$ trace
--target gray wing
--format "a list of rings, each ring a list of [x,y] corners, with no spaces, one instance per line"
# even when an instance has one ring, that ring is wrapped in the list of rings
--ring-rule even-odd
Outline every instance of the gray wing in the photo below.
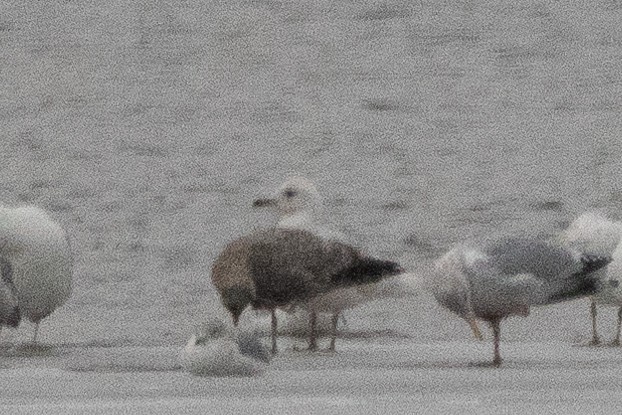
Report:
[[[7,325],[12,327],[16,327],[19,325],[21,318],[16,291],[13,282],[13,271],[11,263],[5,257],[0,257],[0,271],[1,275],[0,284],[0,325]]]
[[[580,256],[567,249],[553,245],[541,240],[524,238],[503,238],[484,245],[481,249],[481,257],[464,264],[472,293],[472,302],[477,314],[492,315],[521,314],[528,312],[529,306],[547,304],[588,294],[592,288],[584,278],[586,274],[582,273],[584,266]]]
[[[485,252],[491,259],[492,265],[505,275],[510,276],[518,274],[531,274],[543,283],[554,283],[565,280],[574,274],[580,272],[583,266],[578,255],[573,255],[572,251],[537,239],[519,238],[503,238],[492,243],[486,247]]]
[[[272,355],[270,349],[263,343],[261,334],[257,331],[252,332],[246,331],[240,331],[237,335],[236,342],[240,351],[240,353],[249,357],[266,363],[270,362]]]

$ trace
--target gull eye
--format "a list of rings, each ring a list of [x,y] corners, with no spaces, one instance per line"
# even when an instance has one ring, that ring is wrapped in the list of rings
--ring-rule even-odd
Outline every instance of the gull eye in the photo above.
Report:
[[[285,195],[287,198],[291,198],[295,196],[296,196],[297,192],[294,190],[289,189],[285,191]]]

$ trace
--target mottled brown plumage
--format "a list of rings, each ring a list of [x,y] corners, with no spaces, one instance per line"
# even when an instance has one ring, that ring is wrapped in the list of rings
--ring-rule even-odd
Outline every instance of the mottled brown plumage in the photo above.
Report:
[[[231,314],[235,325],[243,311],[249,305],[257,309],[268,309],[273,311],[273,348],[275,352],[276,321],[274,313],[275,308],[299,302],[304,302],[317,295],[341,287],[375,282],[387,276],[401,272],[399,265],[389,261],[382,261],[363,256],[356,248],[337,242],[324,240],[307,231],[288,229],[273,228],[241,237],[229,243],[215,261],[212,268],[212,282],[219,292],[224,306]]]

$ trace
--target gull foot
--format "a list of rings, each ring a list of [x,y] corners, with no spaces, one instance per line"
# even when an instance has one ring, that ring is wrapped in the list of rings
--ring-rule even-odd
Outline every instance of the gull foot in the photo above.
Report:
[[[467,367],[484,368],[493,368],[500,367],[501,363],[501,362],[497,363],[493,361],[487,360],[489,361],[467,363],[465,366]],[[446,365],[444,363],[443,367],[457,367],[454,363],[450,363]]]
[[[601,344],[601,340],[598,338],[593,338],[588,344],[588,346],[600,346]]]

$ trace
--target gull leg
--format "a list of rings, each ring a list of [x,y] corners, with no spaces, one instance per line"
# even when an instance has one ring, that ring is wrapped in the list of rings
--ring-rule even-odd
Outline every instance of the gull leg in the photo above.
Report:
[[[618,313],[617,326],[615,339],[612,341],[612,345],[615,346],[620,346],[620,340],[622,321],[622,307],[618,308]]]
[[[591,342],[588,344],[595,346],[595,345],[599,345],[601,342],[598,336],[597,331],[597,308],[595,300],[591,296],[590,300],[591,304],[590,306],[592,325],[592,332],[593,336]]]
[[[501,319],[497,318],[490,321],[490,324],[493,332],[494,338],[494,355],[493,364],[495,367],[499,367],[501,365],[502,361],[500,354],[499,348],[500,338],[500,320]]]
[[[464,290],[465,288],[466,304],[467,308],[466,319],[471,329],[474,336],[477,340],[483,340],[483,337],[479,328],[473,312],[471,301],[471,293],[469,287],[465,285]]]
[[[309,344],[308,349],[312,351],[318,350],[317,349],[316,329],[317,321],[317,314],[315,310],[311,310],[310,312],[309,319],[310,327],[309,340]]]
[[[37,339],[39,330],[39,326],[40,322],[36,322],[35,325],[35,327],[33,339],[33,344],[37,344]]]
[[[273,355],[277,353],[277,322],[276,313],[275,308],[271,309],[271,333],[272,349],[272,353]]]
[[[466,319],[471,329],[474,336],[477,340],[481,341],[483,340],[483,336],[477,324],[477,322],[475,318],[474,317],[470,317]]]
[[[332,336],[331,341],[329,348],[329,351],[335,351],[335,346],[337,334],[337,326],[340,312],[337,312],[332,315],[331,322],[332,332]]]

